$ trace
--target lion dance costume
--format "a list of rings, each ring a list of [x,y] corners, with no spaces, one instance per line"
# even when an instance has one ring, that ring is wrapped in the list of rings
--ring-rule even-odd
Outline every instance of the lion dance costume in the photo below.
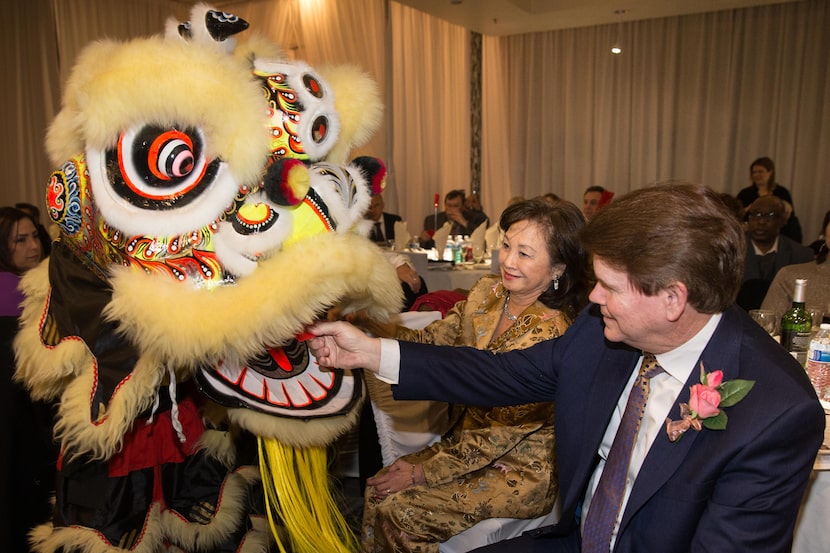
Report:
[[[54,401],[58,407],[54,433],[61,446],[53,521],[30,532],[36,552],[210,552],[286,550],[311,553],[352,550],[355,540],[337,509],[328,486],[327,446],[354,424],[365,392],[358,374],[318,367],[304,340],[303,329],[335,308],[342,313],[363,309],[383,320],[399,309],[401,293],[396,274],[379,249],[366,239],[362,213],[383,185],[383,164],[371,157],[345,161],[352,148],[366,142],[379,124],[382,109],[374,82],[352,66],[319,71],[284,56],[263,38],[237,45],[234,37],[249,25],[239,18],[198,4],[187,23],[169,22],[163,35],[126,42],[100,41],[84,49],[67,84],[61,110],[47,133],[47,149],[57,167],[47,187],[48,213],[62,231],[49,260],[27,274],[21,284],[27,297],[16,343],[17,375],[34,398]]]

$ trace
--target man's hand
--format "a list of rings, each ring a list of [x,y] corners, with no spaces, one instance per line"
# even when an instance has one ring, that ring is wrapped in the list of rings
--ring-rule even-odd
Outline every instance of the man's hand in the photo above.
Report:
[[[463,209],[459,208],[446,207],[446,213],[448,220],[452,221],[464,227],[468,226],[467,225],[467,220],[464,216]]]
[[[417,293],[421,287],[421,282],[420,277],[416,271],[406,263],[404,263],[396,268],[399,280],[408,286],[412,292]]]
[[[366,336],[361,330],[346,322],[319,322],[306,329],[316,336],[309,341],[310,350],[321,366],[342,369],[351,369],[362,368],[376,373],[379,369],[381,348],[379,339]]]

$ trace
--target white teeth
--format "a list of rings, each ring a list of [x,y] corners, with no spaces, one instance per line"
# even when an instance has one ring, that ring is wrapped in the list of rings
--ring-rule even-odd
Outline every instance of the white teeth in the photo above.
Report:
[[[320,368],[313,357],[309,353],[309,361],[305,369],[289,378],[272,378],[248,367],[223,363],[211,370],[201,370],[198,379],[202,385],[207,387],[209,396],[211,391],[220,394],[215,400],[221,402],[229,401],[231,405],[242,403],[252,409],[269,413],[311,416],[325,416],[339,413],[350,405],[356,388],[355,375],[350,371],[336,371]]]

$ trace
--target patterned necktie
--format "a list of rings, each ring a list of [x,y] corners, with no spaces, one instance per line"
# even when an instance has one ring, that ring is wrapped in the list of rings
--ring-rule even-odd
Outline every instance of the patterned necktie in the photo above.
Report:
[[[582,553],[609,553],[611,539],[623,499],[631,456],[644,411],[649,392],[649,380],[663,371],[652,353],[644,353],[642,364],[637,378],[631,391],[618,429],[609,452],[601,477],[593,496],[584,522],[582,549]]]

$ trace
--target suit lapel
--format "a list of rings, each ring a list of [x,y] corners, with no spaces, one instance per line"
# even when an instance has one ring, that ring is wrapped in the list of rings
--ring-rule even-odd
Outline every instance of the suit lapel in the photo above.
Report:
[[[659,432],[646,457],[633,487],[621,524],[621,532],[634,515],[666,482],[675,473],[690,451],[701,433],[690,429],[677,442],[670,442],[664,429]],[[676,420],[680,419],[680,403],[688,403],[690,386],[700,382],[700,362],[706,371],[723,370],[724,381],[739,377],[738,357],[741,340],[740,324],[733,324],[737,308],[733,307],[726,311],[714,333],[669,412],[669,418]],[[703,428],[702,432],[712,432]]]
[[[574,435],[581,445],[577,448],[580,456],[573,464],[573,482],[580,484],[567,487],[571,492],[579,494],[579,497],[563,497],[563,504],[581,504],[588,481],[596,466],[599,448],[608,425],[620,397],[641,355],[639,351],[627,349],[608,349],[590,376],[589,394],[586,394],[585,406],[579,417],[580,431]],[[570,419],[570,423],[576,423],[575,419]]]

